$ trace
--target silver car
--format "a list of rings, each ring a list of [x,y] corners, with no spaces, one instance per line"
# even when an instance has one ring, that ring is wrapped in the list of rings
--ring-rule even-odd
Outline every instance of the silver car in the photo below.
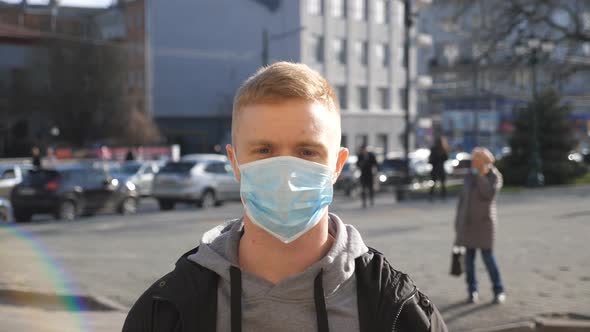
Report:
[[[10,195],[12,188],[21,182],[26,173],[32,169],[32,165],[0,165],[0,198],[8,199]]]
[[[232,168],[226,157],[221,155],[199,154],[184,156],[181,161],[167,163],[155,177],[152,192],[152,196],[157,199],[161,210],[172,210],[177,202],[195,203],[198,207],[207,208],[216,205],[220,205],[227,200],[240,200],[239,184],[234,176]]]
[[[130,161],[122,164],[118,167],[111,170],[111,176],[125,183],[128,181],[132,182],[135,186],[140,196],[151,196],[155,174],[157,174],[162,165],[160,162],[152,161],[145,161],[141,162],[137,161]]]

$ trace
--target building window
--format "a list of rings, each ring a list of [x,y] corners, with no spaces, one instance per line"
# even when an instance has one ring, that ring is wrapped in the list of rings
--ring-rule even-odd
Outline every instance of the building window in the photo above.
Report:
[[[308,10],[309,14],[314,15],[320,16],[323,15],[324,1],[325,0],[308,0]]]
[[[323,63],[324,59],[324,38],[321,36],[312,36],[311,39],[311,46],[312,56],[315,61],[321,63]]]
[[[347,62],[347,43],[346,39],[335,39],[333,42],[334,52],[337,59],[340,64],[346,64]]]
[[[357,61],[363,65],[367,65],[368,63],[368,42],[366,41],[357,41],[355,44],[355,52],[357,57]]]
[[[368,0],[354,0],[354,17],[356,20],[363,21],[367,21],[368,19]]]
[[[376,56],[380,65],[384,67],[389,67],[390,57],[389,45],[386,43],[381,43],[376,45]]]
[[[391,106],[390,99],[390,89],[386,87],[381,87],[383,88],[378,88],[378,92],[380,104],[381,108],[385,110],[389,110]]]
[[[365,86],[360,86],[362,87],[358,87],[358,94],[359,106],[361,110],[368,110],[368,88]]]
[[[388,134],[377,134],[377,150],[381,150],[380,151],[383,155],[383,157],[386,157],[388,150]]]
[[[348,15],[347,14],[346,0],[332,0],[332,13],[334,17],[339,18],[344,18]]]
[[[338,100],[340,107],[341,110],[345,110],[348,108],[347,103],[347,90],[346,86],[338,86],[336,87],[336,91],[338,98]]]
[[[398,90],[400,95],[399,94],[400,107],[402,110],[406,110],[407,103],[406,92],[406,88],[402,88]]]
[[[360,148],[368,145],[368,135],[366,134],[357,134],[355,137],[355,149],[356,147],[357,151],[361,149]]]
[[[389,21],[389,0],[376,0],[375,4],[375,8],[374,12],[375,16],[375,22],[379,24],[388,23]]]
[[[347,136],[346,134],[342,134],[341,137],[341,142],[340,146],[345,148],[348,147],[348,143]]]
[[[403,46],[400,46],[398,49],[398,57],[400,62],[399,63],[404,69],[406,66],[405,51]]]

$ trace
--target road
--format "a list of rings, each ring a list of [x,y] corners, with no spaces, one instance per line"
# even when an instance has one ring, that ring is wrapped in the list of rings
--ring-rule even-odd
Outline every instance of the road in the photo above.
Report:
[[[466,294],[464,280],[448,276],[456,199],[433,203],[423,200],[394,204],[390,193],[381,195],[373,209],[362,210],[359,203],[338,196],[332,208],[347,223],[353,224],[359,229],[367,244],[381,250],[396,268],[408,273],[440,309],[451,331],[472,331],[477,328],[522,321],[543,313],[576,313],[590,316],[590,187],[563,188],[518,191],[518,193],[500,194],[497,257],[508,295],[508,302],[501,306],[491,306],[491,287],[479,256],[477,261],[482,303],[475,305],[464,305]],[[160,276],[171,270],[175,261],[182,253],[198,245],[201,234],[226,219],[240,216],[241,206],[233,202],[207,211],[185,206],[170,212],[157,211],[154,202],[146,201],[138,215],[127,217],[115,215],[96,216],[69,223],[57,222],[42,218],[32,223],[0,228],[0,289],[20,289],[51,293],[86,294],[108,299],[128,308],[147,286]],[[59,310],[43,308],[19,308],[11,301],[0,299],[0,330],[30,322],[34,314],[53,322],[62,328],[53,330],[44,322],[45,330],[30,327],[34,331],[110,331],[119,329],[126,312],[84,312],[80,319]]]

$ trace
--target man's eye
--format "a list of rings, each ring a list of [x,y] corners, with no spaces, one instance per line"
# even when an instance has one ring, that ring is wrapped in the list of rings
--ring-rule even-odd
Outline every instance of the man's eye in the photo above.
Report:
[[[270,149],[268,148],[260,148],[256,150],[256,152],[262,154],[266,154],[270,153]]]
[[[311,150],[302,150],[301,153],[303,156],[308,157],[313,157],[317,155],[317,153],[315,151]]]

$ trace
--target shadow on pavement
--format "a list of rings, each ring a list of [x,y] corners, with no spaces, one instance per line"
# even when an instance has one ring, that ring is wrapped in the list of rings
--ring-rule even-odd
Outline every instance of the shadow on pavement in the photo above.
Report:
[[[453,322],[463,317],[473,315],[480,312],[491,308],[497,306],[492,303],[474,304],[470,304],[465,301],[461,301],[456,303],[440,308],[439,309],[444,318],[445,322],[448,324]],[[467,310],[461,310],[465,308]]]

